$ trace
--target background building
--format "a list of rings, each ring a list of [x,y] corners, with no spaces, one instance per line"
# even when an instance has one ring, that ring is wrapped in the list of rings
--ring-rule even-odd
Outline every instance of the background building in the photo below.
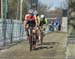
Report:
[[[68,17],[67,12],[69,10],[65,9],[55,8],[56,9],[53,8],[52,10],[52,8],[48,10],[46,17],[47,17],[49,22],[55,20],[55,19],[58,15],[59,18],[60,26],[62,32],[67,32],[67,25],[68,19],[67,15]]]

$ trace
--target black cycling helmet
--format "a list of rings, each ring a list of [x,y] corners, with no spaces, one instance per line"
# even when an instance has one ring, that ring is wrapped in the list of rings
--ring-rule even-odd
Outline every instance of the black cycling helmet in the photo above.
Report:
[[[38,12],[36,10],[32,13],[36,16],[38,16]]]

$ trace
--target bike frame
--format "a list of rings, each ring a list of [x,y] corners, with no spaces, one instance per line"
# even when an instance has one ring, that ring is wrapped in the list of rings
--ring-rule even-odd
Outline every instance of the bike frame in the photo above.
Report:
[[[35,39],[35,34],[33,33],[33,29],[35,28],[31,27],[28,29],[29,35],[29,41],[30,47],[30,51],[32,51],[32,47],[34,42],[36,38]]]

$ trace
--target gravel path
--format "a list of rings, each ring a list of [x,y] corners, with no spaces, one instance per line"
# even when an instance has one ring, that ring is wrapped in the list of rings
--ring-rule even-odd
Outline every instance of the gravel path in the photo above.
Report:
[[[67,38],[67,34],[65,33],[51,33],[47,34],[44,38],[44,42],[41,46],[38,42],[37,45],[36,50],[34,50],[31,52],[30,53],[29,48],[28,41],[21,42],[21,43],[11,47],[11,48],[3,50],[0,51],[0,59],[65,59],[65,47]]]

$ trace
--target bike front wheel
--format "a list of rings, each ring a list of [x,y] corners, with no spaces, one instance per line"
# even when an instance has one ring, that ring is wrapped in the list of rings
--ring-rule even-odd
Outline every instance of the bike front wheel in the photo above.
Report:
[[[30,51],[32,51],[32,47],[33,43],[32,38],[31,36],[29,40],[30,47]]]

